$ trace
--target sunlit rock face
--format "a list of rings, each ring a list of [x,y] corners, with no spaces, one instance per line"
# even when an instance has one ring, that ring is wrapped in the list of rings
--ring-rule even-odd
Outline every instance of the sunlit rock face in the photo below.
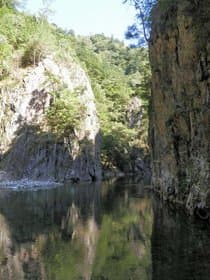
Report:
[[[153,182],[155,189],[159,191],[164,198],[183,203],[192,214],[198,208],[198,215],[202,216],[206,219],[206,213],[199,210],[206,207],[206,198],[208,193],[210,182],[210,91],[210,45],[209,38],[210,32],[209,17],[210,13],[208,0],[198,1],[191,1],[169,1],[168,5],[161,5],[154,10],[150,48],[150,57],[152,68],[152,97],[150,115],[150,140],[152,159]]]
[[[144,113],[144,107],[141,99],[135,96],[136,97],[133,97],[129,105],[126,115],[129,123],[129,127],[132,128],[136,127],[141,128],[143,115]]]
[[[100,179],[101,175],[100,161],[99,156],[100,144],[99,121],[98,121],[94,97],[88,77],[80,66],[73,61],[65,65],[61,63],[56,63],[52,57],[47,57],[36,66],[22,70],[14,78],[13,84],[4,85],[1,90],[0,103],[0,141],[1,169],[7,172],[9,178],[54,179],[61,180],[72,178],[79,180],[93,180]],[[76,92],[81,103],[84,108],[84,113],[79,125],[73,129],[72,133],[63,137],[58,137],[48,124],[46,115],[54,100],[53,93],[57,82],[64,86],[70,92]],[[5,173],[1,173],[0,180],[6,178]],[[56,118],[59,120],[60,116],[54,116]]]

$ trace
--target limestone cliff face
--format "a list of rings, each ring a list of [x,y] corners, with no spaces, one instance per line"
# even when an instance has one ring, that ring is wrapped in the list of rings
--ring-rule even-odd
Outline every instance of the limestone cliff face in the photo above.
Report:
[[[168,7],[159,5],[154,11],[150,49],[150,57],[152,68],[152,97],[150,117],[150,139],[152,154],[152,160],[153,182],[155,189],[159,191],[164,199],[168,199],[174,201],[183,203],[192,214],[197,209],[210,207],[209,193],[210,179],[210,40],[210,4],[209,0],[197,1],[189,1],[169,1]],[[200,210],[200,215],[205,213]]]
[[[0,155],[1,153],[0,169],[6,171],[9,176],[13,178],[19,178],[63,180],[73,178],[84,180],[92,180],[99,179],[101,175],[100,160],[99,152],[100,148],[100,142],[99,123],[96,112],[93,93],[87,76],[80,66],[73,62],[67,66],[56,63],[50,56],[42,61],[36,66],[29,69],[20,70],[13,79],[17,84],[7,85],[1,88],[0,103]],[[46,118],[47,112],[52,104],[55,79],[62,83],[71,92],[76,91],[81,103],[85,108],[85,114],[78,127],[76,127],[71,134],[62,138],[55,135],[47,124]],[[55,119],[60,117],[55,115]]]

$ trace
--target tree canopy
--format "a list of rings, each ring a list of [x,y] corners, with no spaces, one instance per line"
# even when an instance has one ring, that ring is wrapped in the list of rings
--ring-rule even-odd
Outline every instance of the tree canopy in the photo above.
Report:
[[[135,7],[136,11],[135,22],[133,25],[129,26],[125,34],[126,38],[129,39],[136,39],[137,41],[137,45],[144,45],[149,41],[150,37],[151,16],[151,12],[152,8],[157,2],[159,0],[125,0],[124,3],[129,3]]]
[[[14,8],[18,6],[23,4],[24,1],[18,0],[0,0],[0,8],[6,7],[9,8]]]
[[[124,167],[130,159],[130,155],[134,149],[140,149],[147,147],[147,132],[148,122],[147,111],[148,101],[150,94],[150,69],[147,48],[132,48],[125,46],[123,42],[113,38],[108,38],[102,34],[98,34],[86,37],[80,36],[76,36],[73,31],[63,30],[52,24],[48,23],[47,18],[40,15],[39,17],[31,16],[5,6],[0,9],[0,83],[7,79],[13,79],[13,71],[19,71],[14,67],[34,67],[44,58],[50,54],[56,59],[58,63],[65,63],[67,67],[71,65],[72,59],[78,62],[85,70],[90,79],[96,101],[97,109],[100,121],[102,136],[102,160],[104,164],[123,170]],[[56,90],[57,94],[56,102],[49,112],[47,116],[53,132],[58,132],[63,135],[66,131],[73,130],[66,122],[77,125],[76,114],[79,120],[80,116],[74,112],[82,112],[80,105],[74,97],[73,99],[73,93],[66,91],[64,87]],[[142,109],[142,127],[131,126],[127,114],[130,105],[134,97],[138,97],[141,101]],[[60,122],[55,123],[54,115],[61,115]],[[71,105],[72,114],[70,114],[68,108]]]

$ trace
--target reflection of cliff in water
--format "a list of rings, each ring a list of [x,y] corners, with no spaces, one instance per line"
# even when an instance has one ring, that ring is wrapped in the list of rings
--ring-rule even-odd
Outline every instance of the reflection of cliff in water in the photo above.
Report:
[[[154,206],[154,218],[152,240],[152,247],[153,279],[169,280],[209,280],[210,270],[210,248],[209,229],[209,225],[196,220],[192,221],[183,213],[175,212],[161,204],[159,200],[155,200],[153,204]]]
[[[0,279],[5,280],[70,280],[95,280],[104,279],[125,280],[129,279],[154,280],[208,280],[210,273],[209,263],[210,259],[210,251],[209,228],[203,223],[191,222],[184,216],[177,212],[175,214],[165,206],[161,205],[160,201],[152,200],[149,194],[144,190],[143,185],[120,181],[105,183],[101,185],[81,185],[65,186],[61,188],[45,190],[14,192],[4,190],[0,191]]]
[[[100,190],[99,186],[90,185],[88,186],[74,187],[68,188],[45,190],[33,192],[15,192],[5,191],[1,192],[0,203],[0,212],[1,210],[0,222],[0,279],[16,280],[29,279],[53,279],[48,274],[48,265],[47,261],[48,247],[49,240],[53,239],[53,246],[59,241],[58,250],[70,242],[72,243],[76,236],[78,225],[73,223],[73,217],[68,218],[69,209],[75,207],[79,212],[78,216],[80,220],[81,224],[87,220],[90,225],[96,221],[92,217],[99,215]],[[66,234],[68,230],[64,222],[67,218],[69,223],[73,225],[74,237]],[[93,233],[93,226],[89,226],[92,230],[91,233]],[[97,211],[97,215],[93,214]]]
[[[90,185],[80,186],[76,185],[55,189],[32,192],[16,192],[2,191],[0,195],[0,279],[14,280],[31,279],[43,280],[90,279],[100,279],[107,277],[106,279],[128,279],[140,274],[145,279],[151,279],[146,276],[151,273],[150,239],[152,227],[151,202],[148,197],[136,198],[127,187],[120,183],[116,184]]]
[[[40,254],[37,245],[32,242],[26,242],[22,244],[19,244],[12,239],[9,227],[6,220],[4,216],[0,215],[0,230],[1,234],[0,239],[0,279],[11,280],[34,279],[47,279],[45,274],[44,267],[41,261]],[[43,240],[40,235],[35,242],[38,243]]]

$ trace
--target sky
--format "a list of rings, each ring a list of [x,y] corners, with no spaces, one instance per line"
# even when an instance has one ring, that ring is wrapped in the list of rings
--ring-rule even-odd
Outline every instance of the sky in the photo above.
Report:
[[[122,4],[123,0],[53,0],[51,6],[52,10],[54,11],[51,17],[50,16],[50,21],[63,28],[68,30],[73,29],[77,35],[90,35],[98,33],[103,33],[108,36],[112,36],[121,40],[124,40],[124,34],[126,30],[128,25],[131,25],[134,21],[135,12],[133,7],[132,7],[127,4]],[[43,5],[41,0],[27,0],[26,10],[31,13],[37,13]]]

